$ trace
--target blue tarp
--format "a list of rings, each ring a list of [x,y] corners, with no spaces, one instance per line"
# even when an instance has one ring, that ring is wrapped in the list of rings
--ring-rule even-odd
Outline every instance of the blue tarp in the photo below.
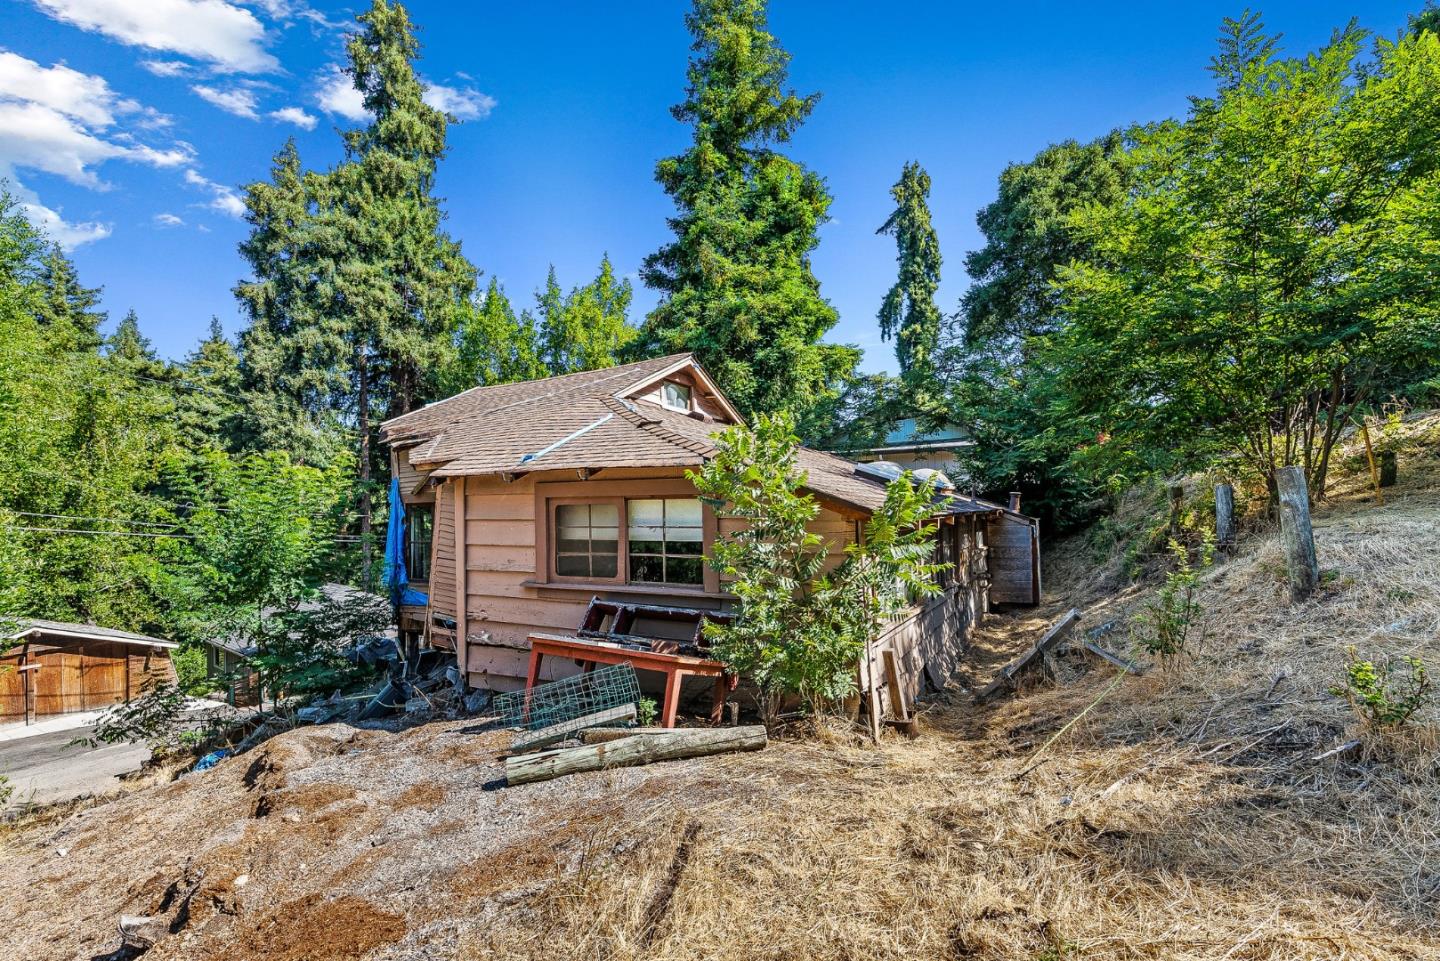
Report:
[[[428,603],[428,594],[408,588],[408,573],[406,567],[404,530],[405,510],[398,478],[392,478],[389,497],[389,519],[386,538],[384,582],[390,590],[392,604],[424,606]]]
[[[402,602],[408,579],[405,560],[404,527],[404,509],[398,477],[392,477],[389,496],[389,518],[386,536],[384,582],[390,590],[392,602],[398,604]]]

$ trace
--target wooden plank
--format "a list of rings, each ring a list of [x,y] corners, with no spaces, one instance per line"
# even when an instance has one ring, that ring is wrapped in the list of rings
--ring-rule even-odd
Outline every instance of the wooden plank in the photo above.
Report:
[[[466,479],[461,477],[450,482],[452,493],[457,562],[454,570],[455,586],[454,600],[455,604],[454,617],[456,621],[456,645],[457,663],[468,664],[466,647],[468,638],[467,581],[468,565],[457,560],[466,557],[466,528],[464,517],[466,494]]]
[[[1091,640],[1085,639],[1082,644],[1084,650],[1132,674],[1143,674],[1148,669],[1143,666],[1113,653],[1095,643]]]
[[[983,704],[1000,692],[1014,689],[1016,676],[1043,663],[1045,657],[1074,627],[1081,619],[1080,610],[1072,608],[1033,645],[1006,665],[992,681],[978,692],[975,698],[976,703]]]
[[[758,726],[706,729],[678,729],[662,734],[639,734],[611,742],[566,749],[559,749],[506,759],[506,783],[513,785],[542,781],[580,772],[643,765],[656,762],[740,751],[762,750],[768,742],[765,727]]]
[[[637,717],[637,708],[633,702],[593,713],[535,730],[522,733],[512,741],[511,750],[516,753],[527,752],[562,740],[587,728],[598,727],[624,721],[634,721]]]

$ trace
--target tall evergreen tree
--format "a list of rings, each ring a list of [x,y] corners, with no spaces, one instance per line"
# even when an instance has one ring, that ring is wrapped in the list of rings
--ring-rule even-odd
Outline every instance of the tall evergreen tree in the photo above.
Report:
[[[96,309],[100,301],[101,289],[87,288],[80,284],[76,268],[58,245],[51,245],[39,265],[40,299],[35,312],[36,318],[53,347],[58,350],[93,351],[103,342],[99,330],[106,318],[105,313]]]
[[[376,419],[403,414],[435,394],[454,351],[453,335],[473,292],[476,272],[442,228],[444,217],[433,191],[436,166],[446,151],[447,116],[424,102],[425,88],[413,69],[420,50],[405,7],[385,0],[375,0],[358,19],[362,29],[347,41],[347,72],[372,119],[365,127],[344,133],[346,160],[326,174],[301,174],[292,149],[278,158],[271,185],[251,185],[246,196],[253,233],[244,250],[256,271],[256,287],[241,286],[238,292],[258,329],[245,338],[246,365],[283,388],[281,397],[318,415],[341,417],[357,434],[361,530],[369,543],[374,472],[385,468],[371,441]]]
[[[895,236],[897,248],[898,278],[885,297],[879,312],[882,338],[896,338],[896,353],[902,377],[909,386],[923,390],[934,377],[934,357],[939,337],[942,315],[934,300],[940,279],[941,255],[928,204],[931,182],[929,175],[916,161],[905,164],[900,178],[890,191],[897,207],[876,233]]]
[[[240,386],[239,356],[235,348],[225,335],[218,318],[212,318],[207,335],[179,366],[177,381],[177,428],[186,449],[196,451],[211,446],[233,451],[237,448],[238,427],[245,409],[239,394]]]
[[[836,311],[822,296],[810,262],[819,227],[827,221],[831,198],[822,177],[774,149],[787,142],[815,107],[819,95],[800,96],[787,87],[789,56],[767,30],[766,0],[696,0],[686,21],[693,38],[686,99],[671,110],[675,118],[692,126],[692,143],[684,153],[659,161],[655,177],[676,204],[676,214],[668,221],[676,238],[644,261],[643,280],[661,293],[661,301],[646,319],[635,353],[691,350],[718,379],[744,412],[768,412],[809,407],[830,400],[858,362],[858,349],[819,342],[837,321]]]

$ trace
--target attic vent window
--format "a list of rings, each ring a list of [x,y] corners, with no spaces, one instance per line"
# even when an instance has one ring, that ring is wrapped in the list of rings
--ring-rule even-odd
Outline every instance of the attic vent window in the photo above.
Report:
[[[662,405],[670,409],[685,412],[689,412],[691,408],[691,388],[686,385],[667,381],[662,386],[661,391]]]

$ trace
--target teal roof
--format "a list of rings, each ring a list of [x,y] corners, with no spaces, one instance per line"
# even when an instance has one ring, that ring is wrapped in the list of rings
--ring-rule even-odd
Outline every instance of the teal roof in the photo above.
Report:
[[[939,430],[924,432],[919,431],[916,418],[907,418],[900,421],[895,428],[886,436],[882,446],[911,446],[932,443],[942,443],[969,440],[969,436],[963,429],[956,427],[946,427]]]

